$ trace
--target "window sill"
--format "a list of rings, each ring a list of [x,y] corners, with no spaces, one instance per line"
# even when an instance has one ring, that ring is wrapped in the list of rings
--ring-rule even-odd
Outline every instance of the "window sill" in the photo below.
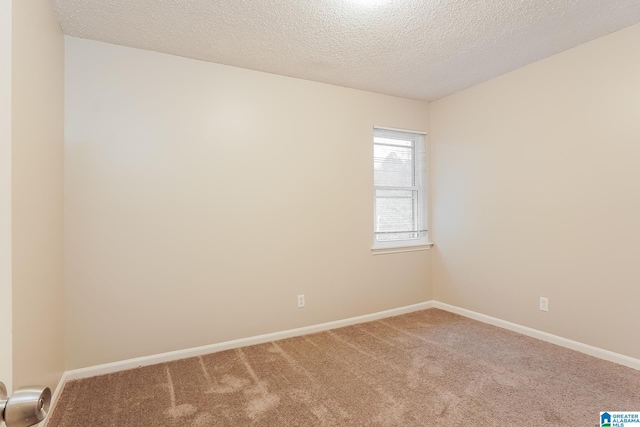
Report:
[[[396,247],[374,248],[371,249],[372,254],[375,255],[387,254],[409,252],[429,250],[433,247],[434,243],[430,242],[426,244],[414,246]]]

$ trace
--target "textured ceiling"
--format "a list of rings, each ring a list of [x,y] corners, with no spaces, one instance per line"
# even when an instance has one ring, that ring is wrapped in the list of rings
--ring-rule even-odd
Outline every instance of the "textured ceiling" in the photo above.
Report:
[[[69,35],[316,81],[416,99],[434,100],[622,28],[640,22],[640,0],[52,0],[64,33]]]

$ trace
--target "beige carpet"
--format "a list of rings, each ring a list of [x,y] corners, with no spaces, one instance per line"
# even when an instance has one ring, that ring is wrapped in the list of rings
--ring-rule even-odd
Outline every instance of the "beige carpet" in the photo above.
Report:
[[[640,372],[439,310],[431,309],[424,311],[310,335],[71,382],[66,385],[49,423],[49,427],[118,427],[293,426],[598,426],[599,411],[640,411]]]

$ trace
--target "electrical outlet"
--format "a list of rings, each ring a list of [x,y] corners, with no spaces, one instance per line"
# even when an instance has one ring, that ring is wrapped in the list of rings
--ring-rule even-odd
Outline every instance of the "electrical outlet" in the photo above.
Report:
[[[546,297],[540,297],[540,310],[543,311],[548,312],[549,310],[549,299]]]
[[[303,293],[302,295],[298,295],[297,300],[297,304],[298,308],[304,308],[305,306],[305,297]]]

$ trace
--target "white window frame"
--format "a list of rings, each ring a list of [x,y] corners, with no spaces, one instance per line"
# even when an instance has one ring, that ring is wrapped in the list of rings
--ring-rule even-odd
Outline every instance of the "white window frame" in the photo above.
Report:
[[[413,131],[379,127],[373,127],[373,142],[372,149],[375,150],[375,145],[386,145],[375,141],[377,137],[396,139],[411,142],[414,178],[412,186],[376,186],[374,177],[373,194],[373,241],[372,250],[373,254],[401,252],[428,249],[433,245],[429,242],[428,229],[428,224],[427,151],[427,144],[426,133]],[[393,190],[411,191],[413,195],[415,213],[413,228],[402,234],[412,233],[414,237],[389,241],[379,240],[378,236],[390,233],[378,231],[379,218],[377,218],[377,207],[378,191]]]

